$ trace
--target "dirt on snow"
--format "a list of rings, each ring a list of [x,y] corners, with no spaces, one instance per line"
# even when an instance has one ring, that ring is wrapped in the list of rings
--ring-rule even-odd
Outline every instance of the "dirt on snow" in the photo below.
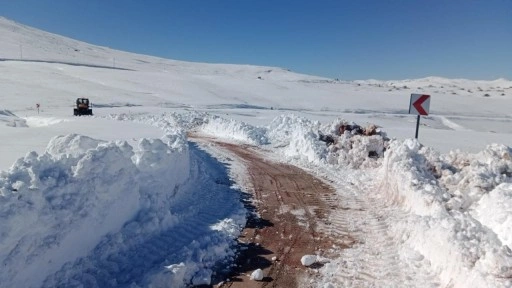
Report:
[[[238,145],[209,140],[210,145],[214,145],[228,153],[246,166],[250,182],[249,195],[246,205],[253,212],[239,238],[239,250],[235,269],[227,276],[228,280],[220,283],[216,287],[242,287],[246,288],[257,287],[299,287],[306,275],[323,264],[317,263],[305,268],[301,263],[302,256],[309,254],[321,254],[335,243],[339,247],[348,247],[355,242],[348,235],[341,239],[336,239],[321,232],[319,225],[329,225],[328,217],[331,211],[338,209],[335,192],[328,184],[299,168],[287,164],[272,162],[262,157],[256,148],[246,145]],[[262,269],[264,277],[261,281],[250,280],[251,273],[258,268]]]

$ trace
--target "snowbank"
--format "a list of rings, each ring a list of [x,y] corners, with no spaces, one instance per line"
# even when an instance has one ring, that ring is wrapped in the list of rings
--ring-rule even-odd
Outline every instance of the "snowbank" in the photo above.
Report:
[[[141,139],[135,149],[125,142],[106,142],[75,134],[55,137],[50,142],[44,154],[29,153],[14,164],[11,169],[0,173],[0,259],[4,266],[0,273],[0,282],[7,287],[66,287],[80,285],[91,287],[111,287],[135,284],[144,286],[174,283],[173,287],[211,283],[215,264],[234,258],[233,246],[240,230],[245,224],[245,210],[239,200],[239,192],[223,184],[216,184],[225,172],[218,167],[203,168],[204,164],[215,165],[206,153],[194,148],[192,153],[183,130],[166,127],[166,131],[176,130],[176,134],[167,134],[160,139]],[[182,267],[174,266],[168,261],[180,261],[186,264]],[[168,273],[169,269],[177,273]],[[220,175],[208,176],[213,173]]]
[[[318,165],[330,164],[335,166],[340,165],[354,168],[367,167],[376,167],[380,163],[378,159],[383,157],[388,141],[385,134],[381,134],[370,136],[346,134],[342,135],[336,135],[339,126],[343,119],[335,119],[332,123],[324,125],[293,114],[277,116],[267,127],[258,127],[228,119],[217,117],[204,118],[205,124],[199,128],[203,132],[221,138],[225,138],[255,145],[268,146],[272,148],[286,159],[295,163],[305,165],[313,164]],[[320,133],[331,135],[336,142],[328,147],[325,142],[320,141]]]
[[[183,130],[187,131],[202,125],[208,121],[209,114],[202,112],[193,111],[185,113],[177,113],[173,112],[160,114],[161,115],[143,114],[112,114],[105,117],[108,119],[112,119],[120,121],[130,121],[138,123],[142,123],[155,126],[163,130],[167,135],[171,135]]]
[[[477,220],[494,231],[502,242],[502,243],[512,248],[512,184],[508,183],[503,183],[498,186],[489,193],[484,195],[481,199],[475,206],[474,211],[472,214]]]
[[[260,145],[267,144],[268,140],[266,134],[266,130],[263,128],[256,127],[248,124],[230,119],[231,120],[225,119],[217,116],[213,116],[206,119],[205,124],[201,127],[201,131],[207,134],[215,135],[216,137],[233,139],[234,140],[243,141],[255,145]]]
[[[274,119],[268,126],[268,134],[272,144],[272,146],[278,148],[278,151],[287,158],[298,161],[303,161],[315,163],[321,163],[325,157],[326,149],[318,139],[318,135],[316,132],[318,129],[320,124],[317,122],[312,122],[308,119],[291,114],[292,115],[282,115]]]
[[[8,172],[3,172],[0,176],[0,190],[2,194],[0,206],[2,241],[0,241],[0,258],[4,264],[0,274],[1,282],[8,287],[38,287],[48,275],[55,272],[65,263],[87,254],[104,235],[119,230],[126,220],[134,216],[140,204],[139,184],[136,180],[137,168],[131,160],[133,153],[132,148],[123,143],[104,143],[83,136],[72,135],[53,138],[43,156],[32,152],[15,163]],[[77,149],[65,154],[67,143],[73,143]]]
[[[385,155],[384,163],[381,169],[381,188],[382,198],[410,212],[409,217],[402,223],[395,223],[394,229],[401,237],[404,247],[417,252],[428,260],[434,268],[439,269],[442,285],[452,284],[456,287],[494,287],[502,285],[512,276],[512,254],[509,247],[503,245],[494,232],[483,225],[464,210],[469,208],[461,209],[464,205],[453,206],[453,197],[438,181],[442,181],[444,175],[453,175],[454,169],[450,164],[442,161],[439,155],[429,148],[422,147],[416,140],[393,141]],[[474,191],[470,189],[457,193],[473,195]],[[465,175],[475,173],[473,169],[462,173]],[[489,177],[490,181],[495,181],[497,177]]]

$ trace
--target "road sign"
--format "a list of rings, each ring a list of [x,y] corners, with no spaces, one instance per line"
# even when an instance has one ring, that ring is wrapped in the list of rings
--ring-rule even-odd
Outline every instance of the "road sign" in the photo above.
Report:
[[[416,130],[415,138],[418,139],[418,135],[420,120],[420,116],[422,115],[426,116],[429,112],[430,100],[430,95],[418,94],[411,94],[409,112],[409,114],[413,114],[417,115],[417,119]]]
[[[430,95],[418,94],[411,94],[409,112],[409,114],[421,115],[425,116],[429,114],[430,99]]]

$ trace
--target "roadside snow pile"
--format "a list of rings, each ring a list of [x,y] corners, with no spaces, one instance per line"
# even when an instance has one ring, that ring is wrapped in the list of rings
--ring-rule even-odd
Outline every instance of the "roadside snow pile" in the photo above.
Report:
[[[290,159],[315,163],[323,163],[326,155],[326,149],[322,142],[318,140],[318,136],[317,132],[320,124],[317,122],[313,122],[308,119],[294,115],[281,115],[273,120],[268,127],[269,138],[273,147],[278,148],[278,151],[286,157]]]
[[[130,159],[133,155],[132,148],[124,143],[104,143],[82,136],[75,135],[54,138],[43,155],[32,152],[15,162],[9,171],[0,173],[0,214],[1,218],[0,225],[1,236],[0,247],[0,259],[3,264],[0,274],[0,282],[7,287],[39,287],[45,278],[59,269],[64,263],[86,255],[100,240],[104,235],[119,230],[126,221],[134,216],[139,206],[139,184],[136,180],[137,168]],[[74,143],[76,147],[90,147],[85,151],[75,150],[68,154],[60,153],[66,150],[67,143]]]
[[[379,135],[366,136],[360,135],[343,134],[338,139],[338,143],[329,146],[328,151],[327,161],[329,164],[340,165],[353,168],[374,168],[379,166],[388,142],[386,139]]]
[[[474,209],[471,214],[480,222],[494,231],[498,236],[502,243],[510,248],[512,247],[512,183],[504,183],[499,185],[489,193],[482,196],[481,200],[476,204]]]
[[[482,151],[475,154],[453,152],[443,157],[441,160],[444,164],[438,172],[440,177],[441,184],[447,188],[452,197],[456,198],[456,203],[453,203],[452,208],[466,211],[475,203],[501,183],[510,183],[512,174],[512,150],[508,147],[503,145],[493,144],[488,146]]]
[[[326,125],[322,125],[318,122],[294,115],[294,114],[277,116],[266,128],[252,126],[244,123],[229,119],[224,119],[220,117],[210,117],[204,120],[205,124],[200,128],[202,132],[213,135],[217,137],[231,139],[261,146],[267,145],[273,148],[287,159],[304,165],[315,164],[325,164],[349,166],[353,168],[378,166],[386,148],[388,140],[383,133],[369,136],[346,133],[342,135],[336,135],[341,122],[347,122],[339,118]],[[323,133],[332,135],[334,144],[328,145],[320,140]]]
[[[307,162],[315,164],[325,164],[347,166],[352,168],[375,167],[381,164],[378,159],[383,157],[388,141],[384,132],[369,136],[346,132],[340,135],[339,130],[342,123],[348,122],[339,118],[327,124],[322,125],[318,122],[313,122],[307,119],[293,115],[283,115],[279,117],[276,117],[268,127],[268,133],[272,146],[279,149],[277,150],[289,159],[301,162]],[[327,135],[333,142],[322,142],[321,139]]]
[[[112,119],[124,121],[133,121],[158,127],[170,134],[186,133],[186,131],[197,130],[215,137],[229,139],[259,146],[269,145],[290,161],[294,161],[303,165],[314,164],[325,164],[349,166],[353,168],[366,167],[375,167],[379,164],[387,145],[388,140],[383,132],[369,136],[346,133],[342,135],[336,134],[341,124],[346,121],[338,118],[326,125],[321,125],[318,121],[314,121],[292,114],[277,116],[267,127],[257,127],[246,123],[198,112],[188,113],[166,113],[159,116],[145,115],[134,115],[122,114],[108,116]],[[336,142],[332,145],[328,146],[320,140],[320,133],[332,134]]]
[[[208,121],[209,114],[202,112],[193,111],[186,113],[164,113],[160,115],[135,114],[137,115],[129,114],[111,114],[105,118],[121,121],[129,121],[151,125],[162,129],[167,134],[172,134],[179,130],[185,130],[187,131],[199,127]]]
[[[366,127],[362,127],[354,123],[350,123],[344,119],[338,118],[330,123],[322,127],[323,135],[329,135],[333,138],[334,142],[328,146],[327,162],[330,164],[354,168],[374,168],[379,166],[389,141],[385,133],[379,130],[376,126],[371,124]],[[349,131],[342,126],[354,127],[354,130]]]
[[[172,283],[174,288],[211,283],[215,266],[234,257],[233,246],[240,230],[245,224],[245,210],[239,200],[239,192],[227,186],[227,173],[204,152],[188,145],[184,132],[173,135],[166,135],[160,139],[141,139],[135,149],[125,142],[106,142],[74,134],[53,138],[42,156],[32,152],[15,162],[11,169],[0,173],[0,260],[3,265],[0,271],[0,287],[114,287],[132,285],[151,286]],[[185,264],[175,273],[169,273],[165,266],[173,267],[172,262]]]
[[[217,137],[228,138],[249,143],[255,145],[261,145],[268,144],[268,140],[266,134],[266,130],[263,128],[253,126],[245,123],[230,119],[226,119],[216,116],[211,116],[206,120],[204,125],[201,127],[201,131],[205,133],[213,135]]]
[[[191,167],[190,181],[181,187],[179,194],[175,196],[168,210],[172,212],[176,221],[165,231],[159,235],[148,238],[141,238],[146,242],[128,253],[122,249],[117,254],[126,254],[141,257],[139,265],[135,265],[134,272],[147,265],[154,270],[138,282],[143,287],[187,287],[201,285],[211,285],[214,278],[222,275],[234,261],[236,240],[246,223],[246,210],[240,200],[240,191],[231,186],[228,174],[226,173],[224,164],[213,160],[209,154],[194,145],[190,145]],[[138,255],[146,250],[153,251],[158,250],[158,254],[143,257]],[[153,241],[159,246],[144,247]],[[125,261],[130,261],[134,257],[127,256]],[[168,266],[166,270],[160,270],[164,266]],[[122,286],[131,283],[125,282]],[[214,271],[220,272],[215,275]]]
[[[510,181],[510,177],[502,177],[508,174],[509,164],[501,162],[496,155],[504,156],[496,151],[506,152],[503,147],[491,146],[485,152],[472,156],[447,157],[451,162],[444,162],[442,157],[431,149],[423,147],[414,139],[404,141],[393,141],[386,153],[380,175],[382,175],[381,195],[383,200],[401,206],[411,214],[401,223],[395,223],[393,228],[401,237],[405,250],[415,251],[427,259],[435,269],[439,269],[441,284],[446,285],[452,284],[456,287],[495,287],[511,285],[512,269],[512,254],[510,247],[504,246],[496,234],[509,229],[490,230],[465,211],[475,208],[471,204],[481,199],[480,206],[485,207],[490,201],[511,199],[499,190],[488,197],[482,197],[485,190],[492,189],[501,182]],[[498,220],[489,217],[477,207],[473,214],[499,226],[512,216],[503,211]],[[468,167],[467,163],[472,163],[472,169],[459,169],[452,165],[456,163],[466,163],[460,167]],[[445,190],[442,183],[449,183],[454,190]],[[454,178],[467,180],[455,185]],[[482,183],[486,189],[475,188]],[[508,186],[498,186],[502,189]]]
[[[452,198],[448,202],[448,208],[463,211],[467,211],[477,220],[494,231],[502,242],[512,248],[512,149],[504,145],[493,144],[487,146],[484,150],[476,154],[462,153],[451,153],[442,159],[449,165],[449,169],[442,170],[439,182],[446,187]]]
[[[165,113],[159,116],[149,115],[131,115],[127,114],[109,115],[108,118],[123,121],[131,121],[139,123],[143,123],[160,128],[168,134],[186,134],[187,131],[198,130],[206,134],[210,134],[216,137],[236,140],[255,145],[264,145],[269,143],[266,134],[266,129],[230,119],[225,119],[218,116],[214,116],[206,113],[196,112],[190,112],[188,113]]]

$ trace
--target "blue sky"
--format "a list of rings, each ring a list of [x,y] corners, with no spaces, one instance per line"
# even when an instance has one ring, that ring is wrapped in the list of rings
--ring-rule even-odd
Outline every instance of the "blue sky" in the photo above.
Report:
[[[357,1],[329,0],[159,0],[0,0],[0,15],[29,26],[94,44],[127,51],[186,61],[261,65],[283,67],[296,72],[349,80],[370,78],[386,80],[435,76],[489,80],[502,77],[512,80],[512,0],[424,0],[361,0]]]

